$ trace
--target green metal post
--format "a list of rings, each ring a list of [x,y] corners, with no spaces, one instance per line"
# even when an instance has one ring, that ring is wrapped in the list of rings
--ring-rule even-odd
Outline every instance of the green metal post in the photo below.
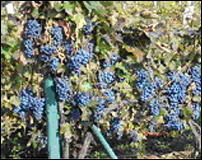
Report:
[[[109,145],[105,139],[99,131],[97,127],[94,125],[92,127],[93,132],[97,135],[98,138],[101,142],[104,147],[105,148],[112,159],[119,159],[117,157],[110,146]]]
[[[50,75],[46,80],[45,78],[45,85],[46,103],[47,123],[48,141],[48,155],[50,159],[60,159],[60,151],[59,138],[58,129],[59,125],[58,120],[58,115],[56,98],[55,93],[55,88],[53,79]]]

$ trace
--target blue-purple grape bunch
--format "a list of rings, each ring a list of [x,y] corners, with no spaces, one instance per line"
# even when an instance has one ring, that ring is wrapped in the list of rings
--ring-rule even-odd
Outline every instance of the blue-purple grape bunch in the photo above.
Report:
[[[156,89],[161,89],[163,87],[163,83],[162,79],[159,78],[155,76],[153,81],[150,77],[149,74],[150,73],[146,70],[142,69],[138,69],[136,72],[136,87],[141,91],[141,95],[140,97],[143,102],[145,102],[149,100],[153,97],[154,94]]]
[[[26,24],[25,28],[25,32],[24,32],[26,36],[30,38],[34,38],[38,39],[40,35],[40,30],[41,28],[39,23],[35,20],[28,20],[28,22]]]
[[[112,55],[112,56],[110,60],[110,62],[105,61],[103,65],[105,68],[109,67],[113,65],[117,62],[118,58],[118,56],[119,55],[116,54]]]
[[[196,85],[196,89],[192,90],[192,93],[195,95],[201,95],[201,69],[197,66],[195,66],[191,68],[189,72],[189,74],[191,77],[193,81]]]
[[[73,96],[72,104],[75,106],[79,106],[84,107],[87,105],[88,105],[88,104],[90,101],[90,97],[91,96],[87,95],[87,93],[84,92],[80,93],[75,94],[74,98]]]
[[[168,77],[168,81],[171,81],[171,83],[166,89],[166,95],[170,103],[182,103],[184,102],[186,97],[187,87],[190,83],[190,82],[186,76],[181,72],[181,73],[176,75],[175,73],[169,73],[167,77]],[[184,80],[187,79],[187,81]]]
[[[113,72],[108,71],[104,71],[98,74],[98,87],[101,88],[107,88],[108,85],[114,81],[114,76]]]
[[[63,37],[62,28],[61,28],[54,24],[51,31],[51,35],[53,39],[53,43],[55,46],[59,46],[61,43],[63,39]]]
[[[141,90],[142,94],[141,92],[141,99],[142,101],[146,101],[150,99],[152,96],[154,92],[154,87],[150,85],[149,75],[148,71],[147,71],[143,69],[138,69],[136,72],[136,81],[137,79],[136,85],[139,90]]]
[[[70,68],[72,74],[76,74],[79,73],[80,69],[80,68],[82,65],[86,65],[92,58],[92,54],[94,53],[90,53],[83,49],[77,51],[75,56],[71,57],[70,58],[68,63],[68,67]]]
[[[45,148],[46,147],[48,142],[47,141],[47,137],[40,136],[36,136],[35,138],[35,142],[36,140],[41,146],[41,148]]]
[[[172,120],[168,121],[168,123],[164,125],[166,131],[174,130],[178,130],[178,131],[183,129],[184,128],[183,123],[179,120],[181,119],[170,119]]]
[[[110,130],[111,132],[116,131],[114,132],[119,132],[121,124],[120,121],[121,123],[121,118],[117,117],[113,117],[112,119],[111,117],[110,124]]]
[[[185,76],[182,72],[178,74],[177,73],[173,71],[174,72],[170,72],[166,75],[167,79],[170,83],[165,89],[165,94],[168,100],[169,105],[170,109],[166,115],[165,118],[167,122],[167,124],[165,124],[165,128],[169,128],[169,127],[174,130],[179,130],[183,128],[178,117],[179,117],[180,111],[178,104],[184,103],[185,101],[186,96],[187,88],[190,83],[190,81],[189,77]],[[152,98],[155,93],[155,90],[162,89],[163,89],[163,80],[157,77],[154,77],[153,80],[149,77],[149,72],[146,70],[142,69],[138,69],[136,73],[136,77],[137,81],[136,84],[137,88],[141,91],[141,96],[140,96],[142,101],[145,102],[149,101],[148,108],[150,109],[150,113],[154,116],[159,116],[160,110],[160,105],[158,99],[153,99]],[[152,131],[155,125],[153,122],[150,126],[149,130]],[[148,100],[152,99],[151,101]]]
[[[34,42],[33,44],[32,39],[38,39],[40,34],[40,24],[35,20],[30,20],[26,23],[25,28],[25,32],[24,32],[27,38],[24,41],[24,45],[25,49],[24,53],[26,58],[32,58],[33,56]]]
[[[183,125],[180,120],[179,118],[180,112],[179,104],[183,104],[185,101],[187,93],[187,88],[191,81],[188,76],[187,76],[183,73],[182,72],[178,73],[175,71],[170,71],[166,76],[168,80],[170,83],[165,89],[167,98],[169,102],[170,108],[169,112],[166,114],[165,118],[167,121],[167,123],[165,125],[166,130],[179,130],[183,129]]]
[[[80,114],[78,108],[73,108],[71,113],[73,118],[73,120],[78,120],[80,118]]]
[[[33,54],[33,44],[31,40],[29,39],[25,40],[24,39],[24,43],[25,51],[24,51],[26,58],[32,58]]]
[[[51,46],[45,45],[47,46],[41,46],[40,50],[42,54],[41,56],[41,60],[46,63],[48,63],[51,69],[51,71],[55,71],[57,68],[59,64],[59,58],[52,56],[55,52],[56,54],[56,49],[57,49],[56,47],[52,45]]]
[[[105,103],[105,101],[99,98],[97,101],[98,103],[98,105],[96,105],[95,115],[94,116],[94,120],[97,121],[101,118],[101,115],[104,108],[106,108]]]
[[[56,88],[58,96],[58,98],[59,100],[69,102],[70,98],[71,92],[69,85],[69,81],[68,77],[65,76],[64,79],[63,79],[59,77],[56,79]]]
[[[108,103],[110,104],[114,102],[115,98],[114,92],[110,89],[105,92],[104,93],[105,98],[106,97]]]
[[[200,107],[198,103],[194,103],[193,105],[192,103],[192,118],[195,120],[199,118],[200,116]]]
[[[66,40],[64,44],[65,52],[68,56],[72,51],[72,46],[71,41],[67,40]]]
[[[42,117],[43,112],[45,103],[45,99],[43,98],[38,98],[33,96],[33,92],[29,90],[22,90],[19,94],[20,101],[20,105],[16,108],[14,110],[15,113],[18,114],[19,114],[20,118],[23,119],[25,115],[26,111],[31,110],[33,111],[33,116],[38,120],[40,120]]]
[[[41,52],[46,54],[46,55],[50,56],[55,53],[56,53],[56,49],[58,49],[53,45],[44,45],[46,46],[41,46],[40,49]]]
[[[86,22],[87,24],[83,26],[83,28],[84,34],[89,35],[91,33],[92,29],[92,24],[91,20],[87,19],[86,18]]]
[[[148,108],[150,109],[150,113],[154,116],[159,116],[160,110],[160,108],[159,103],[157,99],[153,100],[149,103]]]
[[[51,71],[56,71],[57,68],[59,64],[59,58],[55,57],[51,58],[49,62],[51,69]]]
[[[148,132],[153,132],[155,125],[156,127],[157,122],[155,121],[151,121],[149,124]]]

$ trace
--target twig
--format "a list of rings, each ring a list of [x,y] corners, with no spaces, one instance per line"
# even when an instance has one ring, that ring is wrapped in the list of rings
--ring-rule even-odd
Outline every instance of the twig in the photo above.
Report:
[[[62,136],[61,134],[61,139],[62,153],[62,158],[67,159],[69,159],[69,140],[65,138],[65,137],[64,133]],[[58,103],[59,110],[60,120],[60,127],[62,127],[62,126],[65,122],[64,109],[63,111],[64,106],[64,102],[59,102],[61,103]]]
[[[196,126],[197,126],[201,134],[201,128],[195,121],[191,120],[190,121]]]
[[[78,158],[80,159],[84,159],[86,155],[90,144],[93,139],[93,137],[91,133],[89,131],[88,133],[87,131],[86,136],[83,146],[81,150]]]
[[[198,142],[199,146],[199,151],[201,154],[201,135],[200,137],[201,133],[199,135],[193,125],[193,120],[189,120],[189,124],[195,137],[197,142]],[[198,126],[198,125],[197,124],[197,126]]]

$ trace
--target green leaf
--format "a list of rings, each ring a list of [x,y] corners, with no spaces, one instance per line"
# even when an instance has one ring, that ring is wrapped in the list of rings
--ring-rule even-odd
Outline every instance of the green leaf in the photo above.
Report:
[[[161,123],[160,124],[164,123],[164,121],[163,116],[159,116],[158,121],[157,119],[157,123]]]
[[[33,18],[38,18],[39,12],[38,13],[38,8],[35,8],[32,12],[31,14]]]
[[[60,133],[65,135],[65,138],[69,139],[70,137],[71,139],[72,133],[71,135],[70,124],[68,123],[64,123],[66,124],[63,124],[60,130]]]
[[[36,149],[37,147],[37,142],[33,142],[33,148]]]
[[[100,2],[104,7],[108,7],[113,6],[113,1],[100,1]]]
[[[18,99],[17,96],[13,95],[15,96],[12,96],[10,99],[10,103],[16,106],[18,106],[20,103],[19,97]]]
[[[7,25],[3,22],[1,22],[1,34],[4,35],[8,33],[8,29]]]
[[[194,96],[193,99],[194,102],[198,102],[201,101],[201,97],[199,96]]]
[[[66,13],[67,13],[72,16],[73,15],[74,5],[70,4],[70,2],[66,1],[64,2],[64,6]]]
[[[54,6],[54,7],[57,12],[61,12],[63,10],[63,6],[62,6],[60,1],[55,1]]]
[[[86,25],[86,22],[84,18],[84,15],[80,13],[76,14],[75,13],[72,17],[72,20],[76,23],[77,27],[77,29],[78,29],[82,28],[85,23]]]
[[[88,2],[90,3],[92,7],[98,15],[103,16],[104,17],[108,15],[108,12],[107,11],[99,1],[92,1]]]
[[[81,91],[87,92],[92,89],[92,87],[91,83],[87,82],[86,82],[80,86]]]
[[[90,12],[92,12],[92,8],[93,9],[91,5],[90,5],[88,1],[83,1],[83,2],[85,6],[89,11]]]

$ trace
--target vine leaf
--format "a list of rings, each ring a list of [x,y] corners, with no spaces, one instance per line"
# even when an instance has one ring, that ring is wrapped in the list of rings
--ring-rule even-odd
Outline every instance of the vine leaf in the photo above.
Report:
[[[126,51],[127,51],[133,54],[135,57],[138,63],[141,63],[139,62],[143,61],[144,57],[144,54],[140,49],[136,48],[132,48],[128,46],[125,47]]]

